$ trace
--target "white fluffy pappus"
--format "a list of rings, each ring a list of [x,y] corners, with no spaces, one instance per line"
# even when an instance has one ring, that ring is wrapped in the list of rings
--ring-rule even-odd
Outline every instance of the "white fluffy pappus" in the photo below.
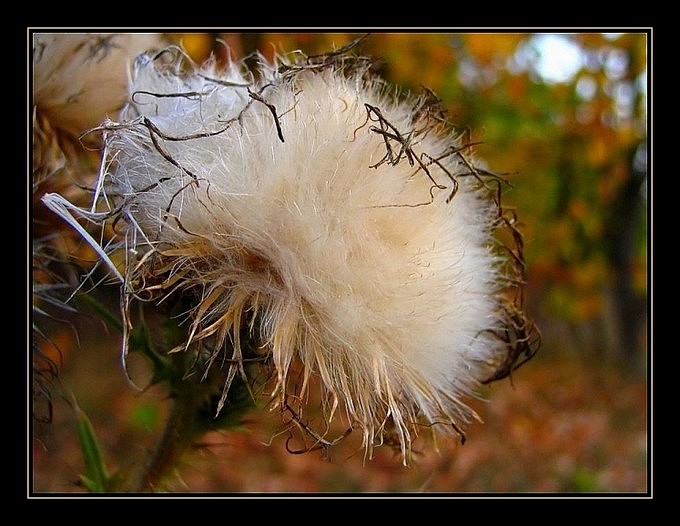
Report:
[[[361,429],[366,451],[383,442],[396,443],[406,460],[420,425],[458,432],[475,414],[464,402],[506,359],[507,345],[498,335],[508,324],[505,291],[513,281],[494,233],[501,223],[498,204],[469,159],[469,146],[442,121],[430,94],[417,99],[396,96],[361,62],[328,59],[260,64],[257,79],[237,63],[222,71],[210,64],[185,69],[175,49],[140,56],[136,61],[130,87],[130,104],[118,122],[104,122],[105,157],[94,205],[105,203],[126,223],[125,293],[128,299],[142,293],[159,301],[176,294],[192,298],[190,334],[182,349],[202,341],[226,352],[231,364],[226,383],[243,374],[243,338],[257,342],[255,353],[269,357],[276,378],[272,396],[282,410],[307,396],[312,377],[322,386],[326,419],[345,418],[350,427]],[[46,198],[64,216],[72,213],[55,195]],[[296,363],[303,372],[302,381],[292,381],[291,372]],[[93,221],[105,216],[79,211]]]

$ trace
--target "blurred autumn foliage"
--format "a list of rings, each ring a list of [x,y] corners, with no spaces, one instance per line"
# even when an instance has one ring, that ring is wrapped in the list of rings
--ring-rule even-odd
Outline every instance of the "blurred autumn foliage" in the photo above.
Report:
[[[514,187],[505,196],[506,203],[517,209],[525,239],[528,270],[528,303],[547,341],[560,341],[560,347],[580,354],[596,353],[640,367],[644,364],[646,345],[647,281],[647,34],[577,34],[465,33],[461,34],[375,33],[364,41],[357,52],[379,59],[376,66],[385,79],[409,92],[432,89],[442,100],[454,125],[471,133],[472,140],[481,142],[476,151],[490,170],[505,174]],[[170,35],[176,42],[181,42],[196,60],[204,60],[212,53],[221,60],[244,57],[258,50],[271,59],[275,54],[300,50],[310,56],[346,45],[361,34],[323,33],[291,34],[200,34]]]
[[[513,185],[504,196],[505,205],[516,209],[524,239],[527,268],[526,302],[544,337],[540,355],[514,375],[515,389],[507,382],[488,393],[492,401],[478,410],[488,424],[474,427],[464,448],[443,445],[439,456],[425,456],[419,467],[406,469],[383,453],[365,466],[359,458],[347,468],[330,468],[315,455],[290,456],[280,442],[264,447],[267,431],[232,435],[204,458],[199,455],[175,489],[201,491],[646,491],[647,431],[647,298],[648,271],[647,68],[648,34],[637,34],[374,33],[362,42],[357,52],[380,59],[375,64],[383,78],[407,91],[434,90],[449,111],[449,120],[479,143],[475,151],[485,169],[504,174]],[[307,56],[339,48],[361,35],[338,33],[271,33],[217,34],[168,34],[199,61],[213,54],[221,61],[243,58],[258,49],[267,57],[301,49]],[[101,440],[121,453],[157,427],[162,417],[161,396],[146,399],[121,396],[121,400],[98,403],[80,398],[81,405],[91,410],[95,426],[138,427],[130,431],[110,431]],[[49,457],[50,448],[67,447],[57,420],[49,438],[36,444],[36,480],[41,491],[70,491],[61,476],[78,462],[76,453],[58,460]],[[110,380],[97,385],[98,375],[123,375],[95,365],[91,375],[69,364],[80,351],[73,350],[61,358],[63,368],[81,386],[81,392],[108,392]],[[69,329],[56,336],[68,340]],[[262,421],[265,411],[252,417]],[[108,410],[118,414],[109,420]]]

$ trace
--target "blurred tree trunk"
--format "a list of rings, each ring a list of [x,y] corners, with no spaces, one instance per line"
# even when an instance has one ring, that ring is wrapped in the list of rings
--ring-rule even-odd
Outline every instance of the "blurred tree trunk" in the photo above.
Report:
[[[633,286],[634,276],[633,268],[636,248],[636,235],[642,215],[644,204],[642,188],[646,178],[646,169],[638,166],[634,160],[639,147],[632,147],[628,153],[630,171],[630,175],[620,189],[606,217],[604,227],[607,255],[612,269],[610,289],[610,299],[612,320],[616,336],[614,341],[615,357],[632,366],[638,362],[640,349],[646,318],[647,299],[636,293]]]

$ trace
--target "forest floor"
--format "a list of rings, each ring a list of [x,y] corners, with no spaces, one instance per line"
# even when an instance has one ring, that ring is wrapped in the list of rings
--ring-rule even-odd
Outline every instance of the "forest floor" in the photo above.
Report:
[[[278,415],[262,407],[250,411],[241,430],[224,433],[210,433],[185,457],[168,484],[167,491],[187,493],[370,493],[439,494],[507,493],[523,495],[575,493],[644,494],[650,491],[649,446],[650,422],[648,380],[644,373],[625,374],[602,358],[588,359],[561,355],[544,346],[539,354],[514,374],[512,381],[504,380],[492,385],[473,406],[484,422],[466,426],[467,440],[463,446],[455,437],[439,439],[436,448],[429,438],[416,441],[417,453],[407,467],[388,447],[377,447],[373,459],[364,459],[359,436],[350,436],[324,455],[320,450],[296,455],[286,450],[286,434],[277,434],[281,425]],[[32,425],[29,483],[32,495],[84,492],[78,481],[84,469],[77,436],[74,412],[65,400],[72,395],[89,416],[98,435],[109,470],[134,467],[151,448],[162,426],[166,404],[162,394],[151,389],[139,394],[126,382],[116,351],[95,351],[94,339],[65,354],[60,378],[61,392],[70,394],[55,399],[52,423]],[[97,335],[97,344],[106,343],[106,335]]]

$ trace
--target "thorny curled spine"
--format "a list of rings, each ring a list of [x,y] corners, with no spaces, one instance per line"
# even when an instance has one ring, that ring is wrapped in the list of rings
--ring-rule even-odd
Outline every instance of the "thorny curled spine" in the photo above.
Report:
[[[487,330],[491,335],[504,343],[507,352],[500,364],[492,364],[496,371],[480,383],[486,384],[511,376],[512,372],[534,356],[540,345],[540,335],[535,325],[524,315],[524,302],[521,287],[525,280],[525,269],[522,238],[514,212],[505,210],[501,203],[502,186],[508,183],[503,176],[474,166],[465,155],[479,143],[471,142],[468,130],[461,145],[453,146],[437,157],[414,149],[427,133],[438,127],[452,129],[439,99],[428,89],[417,101],[411,130],[403,131],[389,121],[378,107],[365,103],[366,121],[354,131],[354,136],[368,124],[370,132],[382,137],[385,150],[384,156],[370,167],[377,168],[385,163],[395,166],[405,159],[415,170],[412,177],[422,171],[432,184],[430,188],[430,201],[416,204],[396,204],[379,206],[424,206],[433,204],[436,191],[451,189],[445,203],[452,203],[458,189],[458,177],[472,177],[491,195],[498,212],[495,229],[509,231],[512,244],[499,243],[510,254],[508,282],[518,286],[515,295],[503,299],[503,316],[507,326],[503,331]],[[252,91],[249,84],[237,84],[247,89],[249,100],[237,116],[222,122],[218,130],[179,136],[172,136],[162,131],[146,116],[125,124],[109,122],[92,131],[110,132],[124,127],[141,126],[146,129],[153,147],[162,158],[192,179],[175,192],[165,210],[163,223],[170,217],[173,203],[181,193],[204,179],[185,167],[164,148],[160,141],[185,141],[219,135],[240,121],[253,102],[264,104],[272,115],[279,140],[285,142],[280,120],[292,108],[281,114],[274,105],[267,100],[265,90],[272,84],[267,84],[257,91]],[[307,57],[292,64],[282,64],[277,70],[282,79],[288,79],[303,71],[316,71],[329,67],[351,68],[367,71],[372,62],[363,57],[347,56],[347,52],[358,43],[361,39],[332,53]],[[351,432],[352,426],[335,440],[326,440],[327,429],[323,434],[316,433],[302,418],[302,410],[295,407],[285,399],[279,406],[280,411],[290,414],[290,424],[312,439],[313,444],[294,451],[289,445],[292,435],[285,445],[289,451],[299,453],[321,448],[325,450],[339,442]],[[146,301],[155,297],[154,290],[160,287],[155,283],[147,284],[143,276],[136,279],[126,279],[124,306],[125,326],[129,324],[129,306],[131,298],[144,301],[140,296],[144,293],[150,294]],[[210,357],[205,363],[205,378],[210,367],[222,353],[224,362],[230,364],[230,378],[238,372],[247,385],[243,363],[250,358],[235,354],[227,359],[225,346],[221,345],[214,348]],[[135,195],[123,197],[123,202],[108,215],[118,221],[129,199],[152,190],[172,178],[164,177],[147,187],[135,190]],[[176,93],[157,93],[138,91],[133,96],[133,100],[140,94],[156,97],[180,97],[201,99],[206,93],[191,91]],[[466,169],[461,173],[453,174],[442,161],[454,155],[457,163]],[[445,177],[447,185],[436,180],[433,167],[439,168]],[[194,327],[184,347],[188,348],[194,338],[198,320],[194,320]],[[465,443],[465,435],[455,422],[448,422]],[[194,235],[183,226],[178,217],[173,216],[176,225],[186,233]],[[225,82],[203,75],[206,80],[220,84]],[[146,257],[158,249],[151,244],[152,248]],[[172,294],[173,290],[164,292],[164,297]],[[154,57],[159,58],[167,50]],[[204,329],[201,333],[212,334]]]
[[[32,290],[34,297],[32,308],[32,366],[33,398],[32,411],[34,419],[38,422],[45,423],[51,422],[53,412],[52,389],[54,382],[58,380],[59,361],[63,355],[59,346],[42,327],[42,322],[49,320],[68,326],[77,339],[78,334],[74,326],[62,314],[75,313],[76,309],[67,304],[66,299],[72,287],[61,270],[55,271],[54,266],[61,267],[67,264],[57,249],[49,243],[50,239],[40,239],[33,241],[32,252],[32,269],[33,277]]]
[[[303,454],[319,449],[323,450],[324,455],[328,455],[328,450],[339,443],[353,431],[352,426],[348,427],[345,431],[333,440],[328,440],[324,438],[328,430],[322,435],[318,433],[302,420],[301,414],[296,411],[286,400],[282,405],[282,410],[286,412],[290,415],[292,423],[303,432],[303,435],[307,435],[313,439],[313,443],[298,449],[291,448],[290,444],[294,437],[293,433],[289,431],[289,435],[286,441],[285,447],[288,452],[294,454]]]
[[[505,358],[497,367],[494,373],[482,381],[483,385],[509,377],[511,382],[513,372],[535,356],[541,345],[541,334],[534,322],[524,314],[524,296],[522,287],[526,280],[526,267],[523,254],[523,236],[516,226],[517,218],[514,211],[504,211],[499,203],[499,212],[498,223],[500,227],[508,230],[512,235],[514,247],[501,245],[512,256],[508,263],[515,277],[516,291],[514,297],[508,299],[503,306],[505,323],[505,327],[502,331],[489,329],[486,331],[504,344],[507,351]]]

